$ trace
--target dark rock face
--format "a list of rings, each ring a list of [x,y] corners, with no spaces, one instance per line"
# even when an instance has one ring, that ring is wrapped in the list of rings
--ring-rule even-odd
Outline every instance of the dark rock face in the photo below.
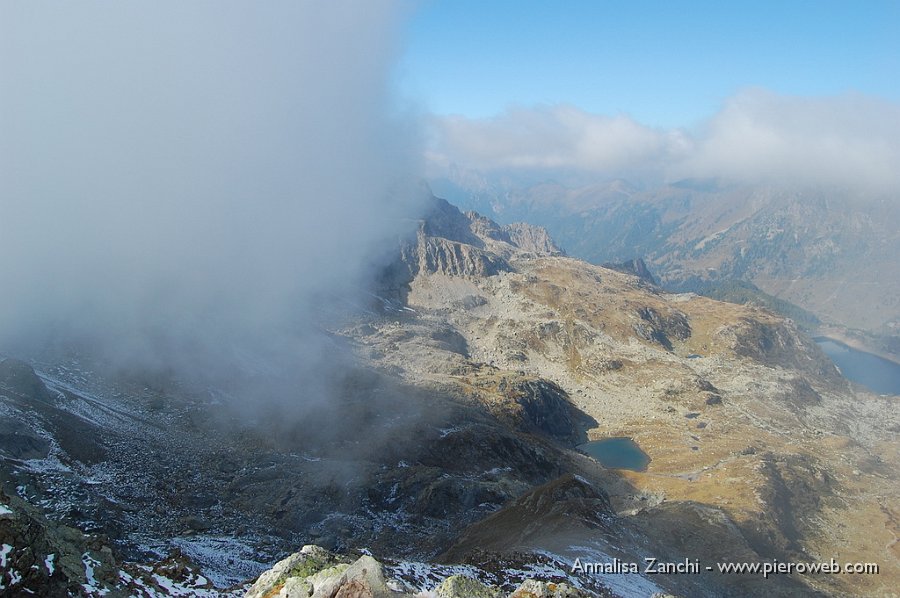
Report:
[[[50,523],[21,499],[7,497],[0,493],[0,509],[11,512],[0,516],[0,545],[6,545],[5,566],[0,572],[0,588],[10,596],[32,594],[43,596],[67,596],[84,594],[82,584],[86,583],[84,562],[90,563],[100,587],[108,586],[114,580],[116,568],[110,547],[105,545],[101,538],[87,536],[76,529]]]
[[[444,436],[430,446],[428,452],[420,456],[421,464],[448,470],[457,470],[462,467],[470,471],[501,470],[513,465],[518,475],[530,484],[538,484],[561,474],[560,464],[547,445],[530,439],[525,439],[511,433],[484,425],[475,425]]]
[[[590,501],[591,509],[583,510],[582,514],[589,515],[597,520],[598,524],[605,524],[613,515],[608,495],[602,490],[571,474],[566,474],[560,478],[543,485],[517,500],[514,504],[522,507],[526,510],[538,514],[556,510],[567,502]]]
[[[34,431],[22,426],[19,422],[4,418],[0,423],[0,453],[10,458],[19,460],[38,459],[46,458],[49,454],[51,449],[51,443],[44,437],[37,435]]]
[[[18,360],[8,359],[0,363],[0,403],[5,403],[11,408],[14,415],[0,423],[0,455],[18,459],[42,458],[47,456],[51,447],[48,436],[52,437],[60,449],[68,456],[84,464],[94,464],[102,460],[106,453],[96,424],[78,415],[67,412],[57,404],[58,399],[54,397],[31,366]]]
[[[729,329],[734,336],[733,350],[740,356],[751,358],[758,362],[771,367],[779,366],[792,368],[828,383],[842,385],[841,376],[832,363],[815,343],[803,334],[788,320],[780,320],[770,323],[754,319],[744,318]]]
[[[800,408],[821,403],[822,399],[821,395],[814,389],[806,379],[800,377],[790,380],[790,389],[784,397],[786,401]]]
[[[443,199],[432,197],[430,209],[425,215],[420,227],[420,232],[429,237],[437,237],[483,249],[485,245],[483,240],[476,234],[476,230],[490,233],[497,225],[485,218],[470,217],[464,214],[460,210]]]
[[[567,399],[565,391],[555,384],[545,380],[529,380],[518,385],[509,391],[517,404],[521,407],[521,420],[520,427],[525,431],[540,432],[559,439],[569,439],[577,432],[571,415],[572,407]]]
[[[0,362],[0,392],[12,393],[20,398],[45,401],[50,400],[49,391],[34,371],[32,367],[26,363],[15,359],[6,359]]]
[[[758,561],[774,558],[770,552],[757,552],[757,547],[747,534],[746,527],[737,523],[723,511],[703,504],[690,501],[666,501],[659,505],[644,510],[637,515],[637,520],[651,527],[657,534],[651,541],[650,554],[662,561],[675,562],[686,558],[698,559],[701,563],[722,561],[723,547],[727,547],[730,561]],[[784,575],[766,579],[756,576],[717,573],[713,576],[705,576],[702,587],[692,586],[691,576],[673,576],[670,580],[673,586],[670,590],[676,596],[734,596],[762,598],[776,596],[822,596],[792,576]]]
[[[721,405],[722,403],[722,397],[718,394],[710,393],[706,399],[705,404],[710,406]]]
[[[764,454],[760,471],[767,481],[761,496],[773,508],[766,518],[759,517],[742,525],[742,533],[759,554],[770,554],[785,561],[806,556],[799,541],[805,526],[811,525],[809,521],[796,517],[797,512],[813,513],[830,500],[837,485],[833,478],[811,457],[803,455],[782,455]]]
[[[686,316],[682,312],[674,311],[664,315],[651,307],[644,306],[637,309],[636,313],[641,318],[641,322],[637,322],[632,326],[635,332],[641,339],[656,342],[669,351],[673,350],[671,339],[674,338],[681,341],[688,339],[692,332]]]
[[[530,490],[498,511],[466,529],[453,547],[439,557],[442,562],[459,562],[479,553],[493,550],[498,541],[506,542],[510,545],[528,546],[528,542],[541,537],[549,537],[555,532],[571,526],[585,529],[608,530],[614,523],[616,518],[608,496],[604,491],[571,474],[566,474]]]
[[[602,267],[621,272],[634,275],[651,285],[658,286],[658,283],[646,265],[643,259],[638,257],[623,262],[615,263],[603,263]]]

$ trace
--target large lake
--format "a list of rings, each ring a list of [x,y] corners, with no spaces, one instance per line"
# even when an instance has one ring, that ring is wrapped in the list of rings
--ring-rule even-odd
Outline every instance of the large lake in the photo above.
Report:
[[[900,365],[866,352],[860,351],[834,341],[823,338],[817,338],[816,342],[840,369],[843,375],[848,379],[861,384],[880,394],[889,394],[900,395]]]

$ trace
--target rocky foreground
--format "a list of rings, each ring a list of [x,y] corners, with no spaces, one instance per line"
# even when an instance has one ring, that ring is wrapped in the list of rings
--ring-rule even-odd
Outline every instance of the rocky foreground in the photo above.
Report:
[[[511,593],[497,587],[485,584],[470,576],[455,574],[448,576],[431,590],[419,591],[401,578],[386,576],[386,566],[367,554],[351,561],[313,545],[308,545],[298,552],[281,561],[259,578],[247,592],[246,598],[397,598],[405,597],[464,598],[585,598],[594,595],[562,583],[549,582],[532,579],[524,581]]]

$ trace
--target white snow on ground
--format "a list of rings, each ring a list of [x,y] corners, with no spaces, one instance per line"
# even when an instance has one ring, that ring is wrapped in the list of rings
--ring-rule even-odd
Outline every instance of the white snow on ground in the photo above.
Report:
[[[10,570],[9,572],[10,582],[9,586],[13,586],[18,584],[23,580],[19,572],[15,570]]]
[[[199,587],[206,584],[206,579],[201,576],[197,576],[185,583],[175,581],[157,573],[152,573],[152,568],[145,566],[139,566],[151,577],[156,586],[150,585],[139,577],[135,577],[124,571],[119,571],[119,578],[122,583],[120,587],[128,587],[132,595],[147,598],[189,597],[200,598],[219,598],[227,596],[234,596],[243,595],[244,589],[233,592]]]
[[[0,416],[10,417],[19,413],[18,409],[15,409],[3,401],[0,401]],[[8,396],[0,394],[0,399],[6,399]]]
[[[156,582],[166,593],[157,595],[162,596],[173,596],[177,597],[184,596],[211,598],[217,597],[223,595],[222,591],[213,589],[212,590],[199,587],[197,585],[203,585],[201,582],[196,585],[189,583],[185,584],[179,583],[158,574],[153,574],[153,578]],[[203,580],[204,583],[206,579],[201,577],[191,581]]]
[[[486,477],[496,476],[508,472],[512,471],[512,467],[495,467],[482,473],[481,477]]]
[[[190,537],[181,537],[173,539],[171,543],[200,567],[204,575],[217,587],[225,587],[254,578],[270,567],[271,563],[257,561],[254,549],[250,546],[233,537],[227,536],[209,536],[199,535]]]
[[[54,562],[55,558],[55,554],[51,553],[46,556],[44,563],[50,577],[55,573],[55,567]]]
[[[76,416],[99,427],[112,428],[136,424],[136,416],[119,405],[112,405],[100,395],[90,391],[87,387],[87,380],[79,381],[80,383],[72,384],[61,379],[36,370],[40,378],[51,392],[62,393],[68,392],[73,399],[66,404],[66,410]]]
[[[96,560],[87,552],[82,555],[82,562],[84,563],[86,583],[81,585],[88,596],[102,596],[110,592],[107,588],[100,587],[94,575],[95,568],[101,564]]]
[[[443,438],[455,433],[461,432],[464,428],[457,426],[452,427],[444,428],[439,429],[440,437]]]
[[[56,454],[51,453],[47,458],[41,459],[31,459],[23,461],[23,467],[28,471],[37,474],[66,473],[72,473],[71,469],[60,461]]]
[[[0,548],[0,567],[7,568],[7,561],[8,555],[13,551],[13,546],[7,544],[3,544]]]
[[[13,511],[6,506],[7,505],[0,504],[0,517],[10,516],[13,515]]]

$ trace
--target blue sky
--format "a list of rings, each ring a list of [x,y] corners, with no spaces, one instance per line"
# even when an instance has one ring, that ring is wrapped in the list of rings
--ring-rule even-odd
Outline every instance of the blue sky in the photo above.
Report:
[[[511,106],[568,103],[593,114],[626,115],[647,126],[690,127],[713,115],[731,97],[745,88],[763,88],[778,94],[813,97],[855,92],[895,102],[900,100],[900,2],[767,1],[743,2],[621,2],[581,1],[432,0],[424,2],[411,20],[406,47],[398,72],[402,90],[430,112],[441,115],[458,114],[473,118],[490,117]]]

